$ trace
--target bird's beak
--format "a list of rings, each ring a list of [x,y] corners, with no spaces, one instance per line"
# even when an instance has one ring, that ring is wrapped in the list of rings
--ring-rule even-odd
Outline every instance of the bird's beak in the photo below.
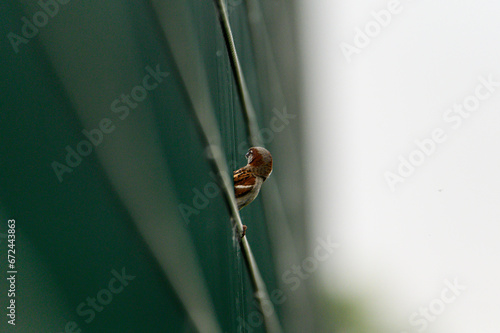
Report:
[[[250,155],[250,151],[248,151],[245,156],[246,159],[248,159]]]

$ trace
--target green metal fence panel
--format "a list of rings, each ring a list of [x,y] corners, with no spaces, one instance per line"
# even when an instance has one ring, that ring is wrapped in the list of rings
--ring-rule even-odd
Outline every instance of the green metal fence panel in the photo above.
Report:
[[[0,64],[3,86],[0,92],[0,276],[0,304],[4,310],[15,299],[15,326],[8,322],[7,309],[0,324],[0,332],[266,332],[265,311],[256,300],[248,260],[234,227],[234,217],[207,144],[211,136],[220,138],[220,149],[229,171],[245,165],[244,153],[251,146],[245,113],[216,5],[211,1],[126,1],[118,2],[45,0],[35,3],[24,1],[1,4]],[[241,219],[248,227],[246,236],[268,292],[280,299],[269,299],[285,332],[304,331],[310,310],[303,290],[295,293],[281,277],[285,269],[304,255],[303,204],[296,196],[302,178],[300,163],[287,168],[289,162],[297,159],[296,140],[301,140],[299,127],[283,115],[283,107],[298,116],[297,104],[274,98],[278,93],[262,89],[271,76],[257,53],[255,27],[265,23],[251,20],[251,1],[228,1],[227,10],[242,69],[256,113],[265,142],[275,158],[273,178],[256,201],[241,211]],[[8,268],[8,220],[15,220],[15,266]],[[193,94],[192,84],[186,79],[189,68],[202,68],[199,83],[200,95]],[[182,63],[181,53],[198,55],[200,63]],[[203,126],[210,116],[216,121],[216,131],[206,133]],[[10,275],[15,275],[15,298],[7,295]],[[293,174],[295,187],[286,183],[280,172]],[[269,124],[281,120],[279,132]],[[293,197],[294,213],[286,212]],[[207,95],[206,102],[195,97]],[[304,318],[291,316],[298,311]],[[283,185],[290,193],[279,189]]]

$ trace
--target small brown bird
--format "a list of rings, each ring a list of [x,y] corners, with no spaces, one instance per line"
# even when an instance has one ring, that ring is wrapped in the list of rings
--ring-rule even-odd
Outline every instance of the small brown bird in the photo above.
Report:
[[[272,171],[272,157],[270,153],[267,149],[260,147],[251,147],[245,156],[249,164],[233,172],[234,186],[238,209],[240,209],[251,203],[258,195],[263,182],[269,177]]]

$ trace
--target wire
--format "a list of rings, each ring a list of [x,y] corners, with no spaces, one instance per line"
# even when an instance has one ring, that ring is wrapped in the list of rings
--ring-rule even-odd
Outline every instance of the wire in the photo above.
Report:
[[[223,0],[214,0],[216,5],[217,10],[231,65],[235,78],[237,89],[242,105],[243,109],[250,141],[253,146],[262,146],[262,141],[259,132],[256,116],[237,53],[227,11],[226,6]],[[246,259],[250,275],[255,291],[255,297],[257,298],[263,314],[266,331],[270,333],[282,332],[281,326],[270,298],[265,284],[257,265],[246,235],[241,242],[242,249]],[[241,221],[238,211],[237,220]]]

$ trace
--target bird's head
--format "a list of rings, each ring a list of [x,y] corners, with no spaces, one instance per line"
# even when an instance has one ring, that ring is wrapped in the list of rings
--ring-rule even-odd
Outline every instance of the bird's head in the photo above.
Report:
[[[265,179],[271,174],[273,162],[271,153],[266,149],[262,147],[251,147],[245,156],[247,159],[249,167],[250,166],[253,168],[256,175],[263,177]]]

